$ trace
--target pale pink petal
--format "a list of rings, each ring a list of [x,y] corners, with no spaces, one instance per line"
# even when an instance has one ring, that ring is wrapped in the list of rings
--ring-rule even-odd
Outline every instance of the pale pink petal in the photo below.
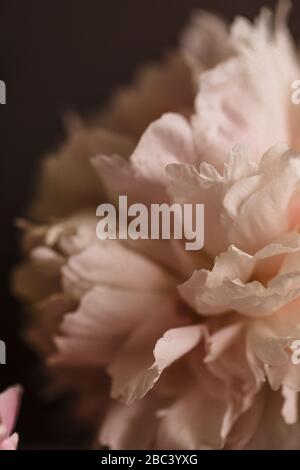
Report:
[[[154,396],[147,397],[143,400],[130,405],[115,404],[111,406],[106,415],[102,424],[99,439],[101,446],[107,446],[113,450],[144,450],[154,448],[154,444],[156,436],[156,431],[158,420],[156,415],[158,403]]]
[[[18,444],[19,438],[18,434],[16,433],[13,434],[13,435],[6,439],[1,442],[0,443],[0,450],[16,450]]]
[[[298,421],[296,424],[287,424],[281,416],[281,412],[283,401],[280,394],[268,391],[263,412],[258,426],[254,435],[245,447],[246,450],[299,450],[299,434],[300,430]]]
[[[202,251],[187,251],[185,248],[185,239],[181,240],[169,239],[146,239],[132,240],[128,238],[124,243],[136,251],[159,264],[171,272],[178,280],[185,279],[191,275],[195,269],[204,268],[210,268],[212,264],[211,259]]]
[[[168,364],[169,360],[171,364],[181,354],[194,347],[201,337],[202,329],[198,327],[194,329],[190,336],[191,342],[185,345],[177,345],[175,350],[170,358],[160,354],[165,354],[164,349],[168,347],[168,336],[160,343],[156,352],[158,362],[151,368],[153,361],[153,351],[158,340],[171,325],[175,328],[180,327],[187,323],[184,318],[178,315],[176,311],[176,304],[172,301],[167,303],[162,304],[159,313],[155,312],[135,330],[119,351],[118,354],[112,362],[108,370],[112,378],[112,390],[111,394],[113,398],[120,398],[127,404],[143,397],[154,384],[162,371]],[[185,333],[185,329],[180,329],[178,334]],[[176,332],[171,337],[175,339],[177,337]]]
[[[246,446],[253,436],[257,430],[261,420],[265,405],[266,399],[266,395],[265,390],[262,390],[255,398],[253,402],[246,412],[241,415],[236,422],[230,432],[226,440],[226,444],[225,449],[234,449],[232,450],[242,449]]]
[[[102,185],[104,185],[111,201],[117,201],[119,195],[126,195],[128,199],[128,203],[132,204],[136,202],[147,204],[151,203],[163,203],[166,199],[166,194],[161,184],[154,182],[156,181],[147,180],[135,171],[130,161],[126,160],[118,155],[109,156],[103,155],[99,155],[92,159],[92,163]]]
[[[205,237],[204,248],[210,255],[215,255],[222,251],[231,243],[250,253],[254,253],[292,228],[296,227],[299,222],[295,216],[295,199],[298,194],[300,186],[300,161],[299,154],[287,150],[287,145],[278,144],[265,153],[259,165],[250,160],[243,148],[239,146],[234,148],[230,155],[228,163],[224,165],[223,174],[219,174],[213,166],[201,163],[199,171],[194,167],[173,164],[168,166],[167,170],[170,176],[169,191],[172,199],[181,203],[203,203],[205,207]]]
[[[126,387],[127,402],[131,402],[142,398],[152,389],[162,373],[164,369],[168,368],[171,364],[190,351],[198,344],[205,332],[205,328],[200,325],[194,325],[190,326],[168,330],[156,344],[153,353],[155,361],[150,367],[145,370],[141,370]]]
[[[206,363],[211,362],[215,360],[223,354],[232,344],[232,343],[236,341],[240,334],[243,326],[242,323],[235,323],[217,330],[214,334],[210,335],[208,339],[208,344],[207,346],[208,352],[204,360]]]
[[[169,113],[164,115],[161,119],[151,124],[145,132],[130,159],[135,172],[143,177],[152,181],[165,183],[166,179],[164,169],[167,164],[175,162],[191,163],[195,162],[195,158],[194,147],[190,125],[187,120],[179,115]]]
[[[224,201],[224,223],[228,228],[228,238],[230,242],[236,244],[243,249],[252,252],[266,245],[296,225],[292,226],[289,207],[294,196],[300,186],[300,159],[299,154],[292,152],[287,152],[281,153],[284,147],[278,146],[273,148],[263,156],[260,167],[260,175],[257,186],[253,192],[245,198],[241,190],[238,185],[234,185],[228,192]],[[229,209],[233,203],[233,199],[236,210]]]
[[[290,117],[290,87],[292,82],[299,74],[299,66],[286,28],[282,20],[275,25],[274,32],[272,29],[270,12],[264,9],[254,25],[244,18],[238,18],[232,26],[229,41],[234,52],[234,57],[200,75],[199,82],[199,91],[196,101],[196,112],[193,118],[193,123],[196,145],[202,160],[211,163],[220,169],[224,161],[224,155],[229,153],[234,144],[241,143],[249,145],[253,156],[255,160],[260,159],[261,154],[274,144],[274,135],[277,141],[289,142],[290,138],[288,125]]]
[[[295,340],[299,340],[300,334],[299,299],[285,306],[274,315],[255,322],[248,327],[247,339],[248,359],[251,366],[259,381],[263,381],[266,377],[273,390],[279,390],[281,386],[296,392],[300,391],[300,366],[293,363],[292,358],[293,350],[292,345]]]
[[[106,186],[113,199],[122,194],[126,194],[130,200],[141,202],[148,202],[155,201],[162,202],[166,199],[165,190],[159,186],[165,184],[168,180],[165,170],[165,166],[170,163],[175,162],[197,163],[197,158],[194,152],[194,145],[192,135],[191,128],[187,120],[178,114],[169,113],[164,115],[159,119],[150,124],[142,136],[128,163],[117,156],[110,160],[107,156],[99,156],[93,160],[93,164],[104,185]],[[154,192],[153,188],[153,184],[158,186]]]
[[[220,433],[226,405],[222,399],[221,393],[219,400],[212,396],[205,390],[207,386],[207,378],[203,373],[203,387],[197,386],[192,386],[187,389],[185,394],[183,395],[169,407],[159,413],[161,422],[158,429],[158,445],[160,449],[175,449],[196,450],[221,449],[224,443]]]
[[[95,246],[91,246],[78,255],[72,256],[62,270],[64,291],[68,293],[74,298],[80,300],[83,294],[93,287],[100,284],[126,289],[156,289],[161,290],[173,285],[174,279],[164,270],[159,265],[127,248],[116,240],[99,240]]]
[[[240,146],[236,146],[229,155],[228,163],[224,164],[223,174],[219,174],[213,166],[205,163],[201,163],[199,169],[194,166],[183,164],[171,164],[167,166],[166,170],[170,178],[168,186],[168,192],[172,200],[182,204],[186,203],[193,204],[201,203],[204,204],[204,218],[205,222],[204,227],[205,233],[204,250],[209,254],[214,256],[227,248],[228,244],[228,231],[223,222],[224,204],[224,197],[230,188],[241,181],[243,182],[242,189],[238,194],[239,199],[245,199],[247,195],[251,195],[256,188],[257,184],[253,177],[257,173],[258,169],[257,165],[250,159],[246,148]]]
[[[282,408],[281,413],[284,419],[287,424],[295,424],[298,420],[298,392],[295,392],[284,386],[283,386],[281,392],[282,390],[282,395],[284,399],[284,403]]]
[[[79,307],[75,312],[65,315],[60,328],[62,334],[55,340],[58,351],[51,359],[51,365],[77,365],[96,366],[111,362],[116,352],[120,349],[128,334],[157,310],[165,300],[165,294],[149,290],[129,290],[101,285],[95,287],[83,296]]]
[[[6,436],[10,436],[15,424],[16,419],[18,412],[20,399],[22,394],[22,388],[19,386],[15,386],[9,388],[0,394],[0,420],[1,426],[5,427]]]
[[[256,264],[265,259],[274,257],[278,255],[298,252],[300,248],[300,241],[298,233],[291,233],[277,242],[267,246],[253,256],[243,252],[233,246],[229,247],[228,251],[216,258],[212,271],[203,270],[195,271],[190,279],[178,288],[184,299],[200,313],[214,315],[235,310],[249,316],[258,316],[269,315],[294,299],[300,294],[300,273],[296,271],[292,273],[279,271],[278,275],[269,281],[266,286],[257,280],[251,280],[251,276],[255,273]]]

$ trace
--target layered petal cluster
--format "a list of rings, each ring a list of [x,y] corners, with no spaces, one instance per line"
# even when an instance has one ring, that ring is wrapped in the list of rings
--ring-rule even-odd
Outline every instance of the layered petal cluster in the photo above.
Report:
[[[77,394],[76,411],[80,417],[98,421],[97,445],[117,449],[180,449],[299,448],[300,436],[298,401],[300,386],[300,366],[292,362],[293,342],[300,339],[300,233],[300,143],[298,133],[300,109],[291,103],[291,83],[300,76],[300,62],[285,24],[285,3],[281,3],[275,16],[265,9],[254,23],[242,18],[236,19],[230,28],[212,15],[197,13],[184,33],[178,50],[159,66],[150,66],[141,73],[132,87],[117,94],[109,107],[87,125],[72,121],[67,141],[58,153],[45,159],[39,182],[39,191],[31,211],[32,222],[22,220],[24,261],[14,273],[14,289],[26,304],[31,315],[27,336],[44,357],[51,373],[54,388],[72,388]],[[99,240],[96,235],[96,207],[103,201],[116,202],[118,195],[128,195],[129,203],[201,203],[205,205],[205,241],[203,251],[187,252],[181,240]]]

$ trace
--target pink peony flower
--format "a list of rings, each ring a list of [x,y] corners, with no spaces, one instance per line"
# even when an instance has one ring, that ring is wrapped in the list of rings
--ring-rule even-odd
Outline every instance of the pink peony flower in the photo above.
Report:
[[[22,391],[20,386],[16,386],[9,388],[0,394],[0,450],[16,450],[18,443],[18,433],[12,433],[15,423],[18,411],[20,398]]]
[[[99,422],[98,445],[118,449],[219,449],[299,448],[300,431],[297,406],[300,387],[300,366],[292,362],[293,341],[300,338],[300,280],[298,264],[300,249],[299,221],[300,155],[297,129],[300,122],[300,109],[291,104],[291,84],[299,75],[299,61],[285,25],[284,3],[280,5],[275,18],[265,9],[254,24],[242,18],[236,19],[229,31],[221,21],[208,14],[196,15],[184,34],[181,48],[161,66],[147,69],[132,88],[117,95],[110,108],[89,126],[73,122],[68,140],[59,154],[46,159],[40,182],[40,191],[31,213],[40,224],[23,223],[25,261],[14,273],[14,288],[27,304],[31,313],[31,323],[27,336],[46,359],[56,387],[70,387],[78,391],[77,414]],[[115,201],[119,194],[127,194],[131,202],[205,203],[205,246],[201,252],[187,252],[179,240],[99,240],[96,236],[96,208],[101,200]]]

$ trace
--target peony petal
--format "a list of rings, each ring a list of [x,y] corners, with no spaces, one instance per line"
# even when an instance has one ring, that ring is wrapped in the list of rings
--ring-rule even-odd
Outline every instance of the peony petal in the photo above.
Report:
[[[300,273],[296,272],[290,273],[279,271],[278,275],[269,281],[266,287],[259,281],[249,281],[255,270],[256,264],[261,261],[278,255],[298,252],[300,248],[300,239],[298,233],[290,233],[277,242],[270,245],[259,251],[253,256],[243,252],[232,245],[225,253],[216,258],[214,267],[210,272],[206,270],[195,271],[190,279],[179,287],[179,291],[184,299],[201,314],[217,315],[231,310],[235,310],[245,315],[254,316],[269,315],[294,299],[300,294]]]
[[[154,385],[165,367],[166,367],[194,347],[200,339],[202,334],[202,328],[197,326],[190,329],[180,328],[184,323],[183,318],[177,317],[176,312],[176,307],[173,302],[162,305],[159,317],[153,312],[152,317],[133,332],[131,336],[121,349],[116,357],[109,367],[109,372],[113,379],[111,396],[115,398],[121,397],[124,402],[129,404],[143,397]],[[170,330],[166,336],[157,344],[158,339],[166,330],[166,326],[173,323],[175,329]],[[187,343],[180,344],[180,340],[175,348],[176,339],[181,337],[181,334],[183,338],[188,338]],[[155,358],[155,361],[153,365],[153,353]]]
[[[13,435],[1,442],[0,443],[0,450],[16,450],[16,449],[18,445],[19,437],[17,433],[14,433]]]
[[[82,295],[94,286],[101,284],[126,289],[141,289],[145,290],[152,289],[163,290],[171,286],[174,282],[171,276],[158,265],[150,260],[127,248],[116,240],[98,240],[98,244],[88,248],[78,255],[71,257],[66,265],[62,268],[64,290],[74,298],[80,300]]]
[[[299,450],[299,423],[295,424],[286,424],[281,415],[282,403],[282,397],[277,393],[268,391],[263,412],[259,424],[255,433],[251,440],[245,447],[246,450]]]
[[[250,146],[252,154],[257,161],[270,145],[274,144],[274,134],[278,141],[284,141],[288,142],[290,138],[288,124],[291,117],[290,94],[290,86],[295,77],[299,76],[299,65],[283,18],[276,23],[273,31],[271,25],[271,13],[264,9],[253,26],[247,19],[237,18],[232,26],[229,39],[226,43],[231,45],[234,54],[232,58],[201,74],[199,78],[199,91],[196,101],[196,112],[193,118],[193,124],[196,145],[202,160],[212,164],[220,169],[224,161],[224,157],[236,143],[244,143]]]
[[[204,387],[194,386],[188,387],[185,393],[169,407],[159,412],[161,422],[158,429],[158,441],[160,449],[174,449],[197,450],[219,449],[223,447],[223,440],[220,434],[225,408],[225,404],[222,399],[216,399],[205,390],[208,381],[206,375],[203,373],[203,382],[207,381]]]
[[[293,363],[292,358],[293,350],[292,346],[294,341],[300,339],[300,330],[299,299],[296,300],[285,306],[274,315],[255,322],[248,327],[247,338],[248,360],[260,381],[267,378],[270,385],[273,390],[279,390],[281,386],[296,392],[300,391],[300,384],[299,365]]]
[[[5,427],[5,432],[7,437],[9,437],[14,427],[19,407],[19,404],[22,393],[22,388],[19,386],[14,386],[9,388],[0,394],[0,419],[1,425]]]
[[[298,393],[293,391],[286,387],[282,387],[282,395],[284,399],[284,403],[281,412],[284,419],[287,424],[293,424],[297,423],[298,419]]]
[[[93,366],[102,365],[113,360],[114,355],[121,347],[129,333],[156,311],[165,300],[164,294],[152,291],[127,290],[103,285],[95,287],[83,296],[79,307],[76,312],[65,315],[61,327],[62,335],[56,338],[56,344],[58,351],[51,359],[51,365],[79,365]]]
[[[139,202],[164,202],[166,198],[162,185],[166,183],[168,179],[164,169],[166,165],[173,162],[183,162],[192,163],[196,158],[190,125],[187,120],[178,114],[169,113],[164,115],[159,119],[150,124],[142,136],[137,146],[132,154],[128,163],[116,155],[112,160],[106,156],[99,156],[93,160],[93,164],[98,174],[114,200],[121,194],[126,194],[130,201]],[[157,186],[155,191],[153,191],[153,184]]]
[[[155,434],[158,422],[156,414],[158,404],[156,398],[152,396],[146,398],[142,401],[130,405],[114,404],[108,411],[102,424],[99,439],[101,446],[107,446],[113,450],[143,450],[153,448],[155,439]]]

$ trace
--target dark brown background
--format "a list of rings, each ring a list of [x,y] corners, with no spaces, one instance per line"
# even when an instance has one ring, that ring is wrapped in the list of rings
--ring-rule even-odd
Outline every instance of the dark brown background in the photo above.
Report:
[[[44,382],[39,363],[27,347],[23,345],[18,333],[21,322],[20,307],[9,293],[9,271],[18,258],[17,237],[13,222],[15,217],[21,215],[32,192],[34,175],[41,156],[63,139],[62,113],[72,109],[84,114],[95,110],[107,100],[115,86],[129,82],[136,67],[143,61],[159,58],[170,46],[175,45],[178,32],[196,6],[219,13],[230,20],[238,14],[254,17],[263,4],[274,5],[275,1],[243,0],[230,1],[170,0],[0,0],[0,79],[5,80],[7,87],[7,104],[0,107],[1,210],[0,219],[1,232],[0,237],[1,285],[0,338],[7,343],[7,365],[0,367],[0,390],[10,383],[22,382],[26,390],[18,427],[21,434],[21,447],[45,446],[48,441],[53,448],[59,445],[71,447],[76,444],[74,438],[62,438],[55,422],[58,411],[62,405],[58,403],[44,405],[38,394]],[[295,2],[291,18],[292,31],[298,38],[300,31],[300,3]]]

